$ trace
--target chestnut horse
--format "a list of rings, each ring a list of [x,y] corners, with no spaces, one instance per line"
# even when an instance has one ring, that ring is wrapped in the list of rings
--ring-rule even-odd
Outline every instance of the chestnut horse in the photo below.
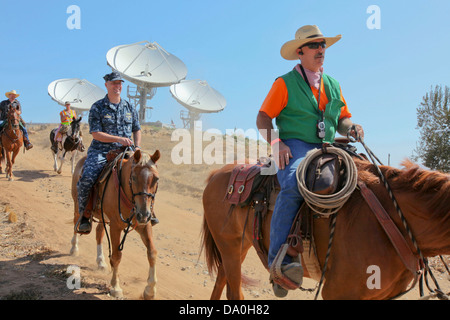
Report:
[[[325,274],[325,281],[322,291],[322,299],[390,299],[406,291],[414,276],[403,264],[386,234],[378,222],[359,190],[355,190],[349,199],[336,215],[334,237]],[[247,207],[236,206],[233,212],[229,213],[230,204],[224,198],[231,173],[235,165],[230,164],[210,174],[203,195],[204,216],[202,234],[202,245],[210,273],[217,271],[217,276],[211,299],[220,299],[223,289],[227,284],[227,299],[243,299],[241,287],[241,265],[249,249],[252,245],[253,233],[251,225],[254,220],[254,212]],[[424,170],[406,160],[401,170],[386,166],[379,166],[390,186],[424,257],[450,253],[450,175],[438,172]],[[366,184],[375,194],[405,238],[408,236],[390,198],[377,173],[375,165],[367,161],[355,159],[358,170],[358,178]],[[330,235],[330,219],[314,219],[314,236],[319,264],[323,269]],[[372,266],[378,266],[381,278],[379,288],[369,289],[368,283]],[[265,249],[269,247],[269,238],[271,211],[263,223],[262,233]],[[305,269],[304,276],[312,278]]]
[[[118,270],[122,255],[121,247],[121,235],[123,230],[130,231],[127,229],[131,226],[140,234],[141,238],[147,249],[147,257],[150,264],[148,282],[143,294],[145,299],[154,299],[156,291],[156,260],[157,254],[152,237],[152,226],[149,222],[152,215],[159,176],[156,163],[160,156],[159,149],[152,155],[140,150],[133,153],[127,152],[128,158],[122,158],[117,164],[111,174],[109,179],[102,183],[98,189],[99,199],[98,204],[94,209],[93,215],[99,222],[96,228],[97,252],[97,263],[99,268],[105,270],[106,266],[103,254],[102,239],[106,230],[106,222],[110,227],[110,245],[112,249],[110,256],[110,263],[113,272],[111,282],[111,295],[120,298],[123,294],[119,284]],[[77,195],[77,183],[81,175],[86,156],[77,163],[72,179],[72,196],[74,203],[74,224],[76,229],[79,218]],[[75,231],[72,241],[71,254],[75,256],[79,254],[78,243],[79,234]]]
[[[6,176],[10,182],[14,180],[12,169],[16,157],[20,149],[23,144],[23,134],[20,128],[20,116],[15,108],[9,108],[7,115],[7,123],[5,124],[3,132],[1,136],[0,155],[0,173],[2,172],[1,163],[4,162],[5,156],[7,161],[6,170]]]

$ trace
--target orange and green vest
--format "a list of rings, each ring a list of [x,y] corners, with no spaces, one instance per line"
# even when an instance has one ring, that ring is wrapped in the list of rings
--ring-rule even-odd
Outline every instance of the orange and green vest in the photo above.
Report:
[[[326,142],[330,143],[334,142],[335,134],[337,130],[338,122],[341,112],[341,108],[345,105],[341,98],[340,84],[334,79],[324,73],[322,79],[326,95],[329,101],[325,108],[324,116],[325,130],[325,138],[322,140],[317,137],[317,124],[318,120],[322,119],[321,113],[318,108],[318,102],[311,89],[300,74],[295,69],[281,77],[285,82],[288,93],[288,101],[286,106],[276,118],[276,124],[279,131],[279,137],[282,139],[298,139],[310,143],[321,143]]]
[[[62,118],[61,124],[66,125],[70,125],[70,124],[73,120],[74,117],[75,119],[75,113],[71,108],[70,112],[66,112],[68,111],[66,110],[61,111],[60,115]]]

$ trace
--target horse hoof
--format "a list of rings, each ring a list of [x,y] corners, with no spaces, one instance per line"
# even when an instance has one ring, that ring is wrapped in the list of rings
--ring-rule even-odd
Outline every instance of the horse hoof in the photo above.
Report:
[[[98,265],[98,270],[102,272],[106,272],[109,271],[107,265],[103,262],[99,262]]]
[[[62,174],[60,173],[63,171],[59,170],[57,172],[58,174]]]
[[[77,248],[71,248],[70,253],[71,256],[78,256],[79,254],[79,249]]]
[[[143,296],[145,300],[154,300],[156,295],[156,289],[154,288],[146,287],[144,291]]]
[[[112,288],[110,291],[110,295],[115,298],[123,298],[123,290],[121,289],[116,289]]]

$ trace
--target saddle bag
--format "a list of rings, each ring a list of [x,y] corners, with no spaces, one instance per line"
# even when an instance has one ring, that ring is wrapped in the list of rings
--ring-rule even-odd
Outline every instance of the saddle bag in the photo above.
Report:
[[[261,175],[261,169],[268,165],[259,161],[257,164],[242,164],[235,167],[232,172],[228,185],[227,192],[225,197],[231,204],[238,205],[242,207],[248,205],[252,199],[251,195],[257,190],[267,175]]]
[[[338,191],[342,183],[341,174],[341,161],[338,156],[338,155],[330,153],[324,153],[314,158],[309,165],[306,171],[305,183],[308,190],[317,194],[326,195],[332,194]]]

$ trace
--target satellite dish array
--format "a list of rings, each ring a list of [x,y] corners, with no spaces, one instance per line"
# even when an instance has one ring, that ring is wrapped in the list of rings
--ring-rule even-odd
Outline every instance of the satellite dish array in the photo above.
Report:
[[[64,107],[66,101],[70,102],[73,109],[80,113],[88,111],[94,103],[105,96],[105,92],[99,87],[84,79],[72,78],[68,79],[61,79],[51,82],[48,87],[48,93],[52,99]]]
[[[146,121],[146,111],[153,109],[147,106],[147,100],[151,100],[156,93],[156,88],[170,86],[170,92],[174,99],[187,109],[188,113],[181,111],[180,117],[183,121],[184,128],[193,128],[194,121],[199,119],[201,114],[219,112],[225,108],[226,100],[218,91],[210,87],[206,81],[200,80],[185,80],[187,73],[187,69],[185,65],[180,59],[166,51],[156,42],[141,41],[133,44],[116,46],[109,50],[106,55],[107,63],[112,69],[119,72],[124,79],[136,85],[135,89],[127,87],[127,96],[135,108],[139,105],[139,115],[141,123]],[[61,79],[51,83],[48,88],[49,95],[57,102],[63,106],[65,101],[70,101],[74,108],[85,111],[90,109],[94,102],[104,97],[105,94],[103,90],[85,80],[75,79]]]
[[[170,86],[170,91],[175,100],[188,109],[188,114],[181,112],[180,116],[183,121],[184,128],[193,128],[194,121],[199,119],[201,113],[205,113],[218,112],[224,109],[226,102],[224,98],[220,93],[213,89],[204,81],[186,81],[187,69],[185,65],[180,59],[166,51],[156,42],[151,43],[147,41],[143,41],[137,43],[117,46],[109,50],[106,56],[108,65],[114,70],[118,71],[124,78],[137,86],[134,92],[128,87],[127,93],[130,100],[135,101],[135,108],[139,104],[139,115],[142,122],[145,121],[146,116],[145,111],[152,108],[146,106],[146,101],[152,98],[156,92],[156,88]]]

